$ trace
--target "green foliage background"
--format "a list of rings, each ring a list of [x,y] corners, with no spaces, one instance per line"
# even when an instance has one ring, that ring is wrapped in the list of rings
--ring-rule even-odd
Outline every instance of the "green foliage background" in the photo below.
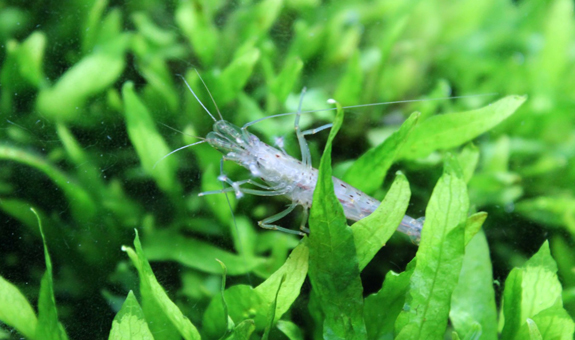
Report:
[[[316,0],[212,1],[146,1],[122,3],[78,0],[70,3],[0,2],[0,223],[0,338],[18,338],[18,334],[37,339],[41,331],[51,329],[55,337],[76,339],[108,337],[115,315],[178,324],[155,339],[197,336],[217,339],[228,326],[233,338],[248,338],[251,331],[272,338],[319,338],[333,332],[357,332],[368,338],[384,338],[395,331],[402,338],[425,337],[427,325],[404,306],[424,298],[406,290],[410,283],[429,278],[424,259],[434,259],[434,245],[453,254],[454,263],[442,267],[446,296],[436,301],[451,321],[448,330],[470,338],[476,329],[461,310],[478,303],[461,297],[470,295],[451,285],[466,266],[461,242],[478,230],[455,228],[469,214],[485,210],[484,237],[472,244],[492,258],[476,265],[494,274],[483,287],[500,309],[502,297],[506,302],[499,332],[503,338],[538,338],[527,318],[558,333],[543,333],[542,338],[569,338],[574,328],[568,315],[575,316],[575,25],[572,1],[384,1],[325,2]],[[296,111],[300,89],[307,87],[304,110],[328,109],[327,98],[349,105],[491,93],[496,95],[405,103],[349,109],[331,151],[333,173],[389,204],[379,223],[402,209],[417,217],[442,209],[453,196],[470,201],[425,224],[436,230],[451,223],[442,238],[423,240],[416,263],[412,260],[418,248],[402,235],[385,236],[359,223],[353,234],[340,223],[341,232],[333,235],[318,222],[311,222],[312,232],[342,241],[342,254],[358,254],[358,261],[341,265],[349,275],[333,285],[350,288],[341,294],[325,287],[330,278],[323,275],[339,265],[336,253],[320,252],[321,240],[257,229],[257,221],[280,211],[287,201],[248,196],[239,201],[229,195],[237,223],[233,222],[225,195],[197,196],[198,192],[222,189],[218,181],[220,153],[203,144],[158,160],[172,150],[195,141],[210,131],[213,122],[177,76],[184,76],[211,112],[216,112],[194,69],[203,77],[225,119],[238,125],[277,113]],[[271,145],[276,137],[284,137],[288,153],[297,156],[300,150],[293,135],[293,117],[265,120],[249,129]],[[335,120],[331,110],[302,116],[302,126],[307,129]],[[434,115],[482,108],[468,125]],[[326,132],[309,137],[314,166],[320,165]],[[334,311],[351,314],[352,331],[331,320]],[[250,176],[244,169],[226,163],[226,174],[237,180]],[[506,97],[513,109],[486,105],[508,95],[527,95],[528,100]],[[322,212],[312,211],[313,221],[319,221],[334,209],[327,193]],[[43,253],[43,239],[31,206],[39,213],[52,265]],[[215,259],[225,263],[227,278],[225,304],[221,302],[222,267]],[[364,249],[358,239],[368,242],[375,235],[387,246]],[[300,220],[294,213],[279,223],[295,230]],[[485,329],[485,322],[478,320],[485,339],[493,338],[498,329]],[[553,302],[541,309],[525,307],[541,299]],[[134,227],[140,232],[134,250],[123,247],[134,240]],[[375,312],[380,305],[386,305],[393,317]],[[22,305],[22,316],[2,307]],[[341,310],[330,309],[329,305],[354,301]],[[479,226],[484,215],[476,215],[467,224]],[[549,286],[530,285],[536,276]],[[309,247],[310,281],[305,280]],[[296,295],[277,289],[287,284]],[[373,329],[388,318],[387,329]],[[53,285],[56,306],[49,305]],[[405,325],[420,324],[417,333]],[[391,304],[393,293],[402,298]],[[225,310],[235,324],[230,327]],[[33,311],[26,301],[40,307]]]

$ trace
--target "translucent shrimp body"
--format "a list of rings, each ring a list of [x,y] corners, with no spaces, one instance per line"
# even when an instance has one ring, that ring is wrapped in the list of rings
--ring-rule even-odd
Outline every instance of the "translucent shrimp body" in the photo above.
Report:
[[[307,213],[312,204],[312,199],[318,176],[318,170],[304,161],[309,154],[306,143],[303,153],[304,162],[297,160],[286,153],[264,143],[256,136],[224,120],[218,120],[214,125],[214,131],[207,135],[206,140],[210,145],[224,154],[224,160],[229,160],[237,163],[249,170],[254,177],[260,179],[265,185],[250,180],[239,182],[233,182],[222,174],[220,179],[229,183],[232,187],[220,191],[203,193],[208,194],[232,191],[240,198],[244,193],[269,196],[282,195],[288,198],[292,203],[285,211],[271,217],[260,222],[260,226],[270,229],[278,229],[289,232],[301,234],[301,232],[284,228],[271,224],[288,214],[298,205],[304,208],[304,218],[300,227],[301,231],[306,231]],[[350,220],[357,221],[373,213],[380,203],[375,199],[339,179],[332,177],[336,196],[341,203],[346,217]],[[405,216],[397,230],[408,235],[418,244],[422,227],[422,221]],[[257,190],[240,187],[247,182],[265,190]],[[298,131],[296,120],[296,131]]]

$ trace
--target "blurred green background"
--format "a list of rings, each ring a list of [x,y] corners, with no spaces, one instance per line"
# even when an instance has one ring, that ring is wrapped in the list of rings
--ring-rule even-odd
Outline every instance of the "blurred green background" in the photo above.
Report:
[[[321,2],[316,0],[252,1],[158,1],[122,2],[76,0],[71,2],[0,2],[0,223],[0,275],[20,288],[32,302],[37,298],[40,279],[45,267],[41,240],[31,206],[40,212],[55,268],[55,287],[60,319],[73,339],[107,337],[113,317],[130,289],[137,290],[138,279],[120,245],[132,243],[135,228],[139,228],[145,250],[163,287],[197,326],[210,299],[218,294],[222,269],[212,258],[217,257],[227,264],[230,284],[243,282],[256,285],[282,264],[299,237],[257,229],[257,221],[280,211],[287,202],[281,198],[246,197],[238,201],[229,195],[238,224],[235,229],[225,196],[197,197],[198,192],[222,188],[218,180],[220,154],[205,144],[181,151],[153,165],[171,150],[193,142],[210,131],[212,122],[177,75],[183,75],[212,113],[217,112],[194,69],[203,77],[225,119],[239,125],[273,114],[296,111],[300,90],[307,86],[304,110],[327,109],[326,99],[333,98],[346,105],[491,93],[496,95],[349,109],[334,148],[334,175],[339,175],[368,148],[381,143],[412,111],[421,111],[422,117],[477,108],[508,94],[528,94],[528,101],[509,119],[474,141],[481,154],[478,169],[468,185],[472,208],[490,213],[484,227],[490,245],[497,295],[510,268],[522,264],[548,238],[558,265],[566,309],[575,316],[575,66],[575,25],[572,1],[384,1]],[[434,153],[425,158],[399,162],[391,169],[405,172],[413,192],[409,214],[421,217],[442,168],[441,154]],[[401,271],[417,250],[407,239],[396,235],[362,274],[366,294],[378,290],[387,270]],[[300,152],[293,135],[292,118],[269,119],[250,128],[269,144],[284,137],[287,151],[296,157]],[[320,112],[301,117],[304,129],[332,121],[330,113]],[[318,164],[326,133],[309,138],[314,164]],[[296,304],[291,317],[305,329],[306,306]],[[235,180],[249,177],[247,171],[226,163],[226,173]],[[300,217],[296,214],[281,221],[282,226],[297,228]],[[373,196],[382,199],[394,172]],[[0,335],[10,339],[8,330]]]

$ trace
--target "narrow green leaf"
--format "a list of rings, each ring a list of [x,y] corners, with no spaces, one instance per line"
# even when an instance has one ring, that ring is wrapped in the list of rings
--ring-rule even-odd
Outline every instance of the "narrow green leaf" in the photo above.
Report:
[[[395,231],[400,223],[407,209],[409,203],[410,195],[409,183],[403,174],[398,173],[395,180],[383,201],[373,213],[357,222],[352,225],[359,267],[360,271],[363,270],[376,253],[383,247]]]
[[[343,121],[343,111],[338,103],[338,111],[325,148],[320,164],[318,179],[314,193],[309,222],[310,230],[309,243],[310,253],[309,274],[313,289],[317,296],[325,318],[323,322],[323,332],[324,338],[359,339],[366,339],[366,332],[362,312],[363,307],[362,288],[352,229],[346,225],[346,219],[341,205],[335,196],[331,172],[331,157],[332,143]]]
[[[454,289],[451,301],[451,305],[450,318],[454,328],[464,338],[473,333],[478,323],[481,329],[482,339],[497,339],[497,311],[494,298],[495,294],[493,287],[492,269],[488,245],[484,233],[481,233],[475,235],[466,247],[461,271],[456,288]]]
[[[231,340],[250,340],[251,338],[252,333],[254,332],[256,328],[253,320],[245,320],[239,324],[235,327],[233,332],[230,336],[226,337],[226,339]]]
[[[304,337],[302,332],[299,327],[295,324],[289,321],[285,320],[279,320],[276,325],[279,330],[290,340],[304,340]]]
[[[43,276],[41,282],[38,300],[38,321],[34,338],[46,340],[67,340],[68,338],[64,329],[58,320],[58,315],[54,293],[53,284],[52,265],[45,237],[43,232],[41,220],[39,216],[33,208],[31,208],[32,212],[36,215],[40,232],[43,240],[45,261],[46,265],[46,271]]]
[[[356,51],[351,57],[348,62],[346,71],[338,83],[339,84],[335,92],[334,97],[343,105],[354,105],[360,102],[361,95],[363,90],[363,72],[360,61],[360,51]]]
[[[228,268],[229,275],[240,275],[248,273],[256,267],[265,263],[265,258],[252,258],[231,253],[213,245],[193,238],[183,236],[172,230],[159,230],[146,235],[145,244],[147,258],[151,261],[175,261],[180,263],[185,266],[199,270],[207,273],[218,274],[222,273],[221,266],[214,259],[218,259],[225,263]]]
[[[406,306],[398,318],[396,324],[399,333],[397,339],[437,339],[442,338],[446,330],[451,299],[451,295],[457,283],[463,260],[464,250],[464,230],[469,203],[467,195],[465,182],[457,161],[453,156],[447,155],[443,174],[434,190],[426,211],[426,218],[422,233],[421,242],[417,256],[417,263],[412,277]]]
[[[43,71],[43,60],[46,43],[46,35],[42,32],[36,31],[31,34],[19,47],[17,54],[20,74],[32,84],[38,88],[46,87],[46,78]]]
[[[431,117],[415,127],[402,149],[401,158],[410,159],[414,159],[427,156],[432,152],[436,150],[443,150],[459,146],[473,139],[483,133],[489,130],[514,113],[519,106],[526,100],[526,96],[508,96],[480,109],[465,112],[444,114]]]
[[[165,291],[158,282],[145,256],[136,229],[136,236],[134,241],[135,251],[131,248],[127,247],[122,247],[127,253],[138,272],[140,280],[140,288],[143,301],[143,309],[147,320],[156,340],[163,339],[174,339],[175,337],[170,328],[175,329],[186,340],[201,338],[195,326],[190,321],[180,310],[175,303],[171,301]],[[169,325],[162,322],[156,323],[160,320],[165,320],[169,321]]]
[[[303,68],[303,61],[298,57],[289,57],[284,63],[283,67],[279,74],[275,77],[270,85],[270,89],[275,95],[278,101],[281,103],[285,102],[285,101],[300,77],[301,71]]]
[[[362,191],[369,194],[379,188],[382,184],[389,168],[402,152],[405,142],[410,134],[415,129],[420,113],[413,113],[402,125],[399,130],[395,132],[382,143],[376,147],[369,150],[353,163],[344,176],[343,180]]]
[[[566,196],[539,196],[535,198],[523,200],[515,204],[516,212],[530,219],[543,224],[558,227],[568,227],[568,229],[571,233],[575,234],[575,205],[575,198]]]
[[[414,259],[407,267],[406,271],[398,274],[392,271],[387,272],[382,288],[378,292],[369,296],[365,299],[364,312],[366,327],[369,339],[390,340],[394,339],[394,325],[395,321],[405,305],[406,296],[410,285],[410,280],[414,270],[416,261]]]
[[[85,101],[92,96],[102,92],[111,86],[121,75],[125,66],[125,60],[124,53],[129,41],[127,35],[120,37],[107,48],[99,52],[87,56],[68,70],[64,74],[53,87],[44,89],[39,93],[36,104],[39,111],[51,118],[59,120],[67,121],[79,119],[84,111],[80,109],[84,106]]]
[[[479,149],[472,143],[467,143],[463,148],[459,154],[457,155],[459,163],[462,168],[463,177],[466,183],[468,183],[472,176],[477,166],[479,159]]]
[[[38,320],[32,307],[24,295],[20,291],[18,288],[0,276],[0,321],[6,325],[15,329],[26,338],[33,339],[35,334]]]
[[[486,212],[478,212],[468,217],[466,222],[465,231],[465,245],[467,245],[480,230],[482,226],[488,215]]]
[[[109,335],[109,340],[153,340],[154,338],[148,326],[142,309],[132,291],[130,291],[120,310],[116,315],[112,324],[112,328]]]
[[[503,310],[504,326],[501,332],[501,339],[514,339],[516,334],[519,330],[523,321],[521,318],[522,290],[523,270],[519,268],[515,268],[510,273],[505,281],[505,288],[503,298]]]
[[[176,22],[185,36],[194,48],[196,53],[204,65],[212,65],[214,59],[219,48],[220,38],[216,26],[210,19],[206,6],[197,6],[192,2],[181,1],[176,11],[175,16]]]
[[[73,179],[68,176],[46,160],[37,155],[13,147],[8,145],[0,145],[0,159],[12,160],[35,168],[46,174],[55,184],[63,190],[71,207],[73,216],[78,220],[92,220],[96,215],[97,209],[96,204],[89,193]]]
[[[236,97],[243,88],[252,74],[254,66],[260,57],[260,51],[255,48],[250,48],[234,59],[232,61],[218,76],[216,82],[217,86],[211,88],[214,98],[218,100],[218,104],[222,106],[227,104]]]
[[[128,134],[133,145],[137,152],[144,170],[155,179],[161,189],[169,192],[176,193],[180,190],[176,182],[176,172],[175,157],[169,157],[161,159],[171,151],[157,130],[154,121],[146,107],[140,100],[134,90],[134,86],[132,82],[126,82],[122,89],[122,93],[125,105],[125,112]]]

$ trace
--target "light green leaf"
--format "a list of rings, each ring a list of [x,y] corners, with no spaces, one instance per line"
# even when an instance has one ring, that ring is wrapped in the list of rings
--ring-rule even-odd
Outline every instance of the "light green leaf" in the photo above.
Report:
[[[402,125],[399,130],[395,132],[382,143],[376,147],[369,150],[353,163],[344,176],[343,180],[365,193],[370,194],[381,186],[389,168],[399,156],[409,135],[414,131],[418,121],[419,113],[413,113]]]
[[[289,321],[285,320],[279,320],[276,325],[279,330],[283,332],[284,335],[290,340],[304,340],[304,337],[302,332],[299,327],[295,324]]]
[[[47,243],[43,233],[42,224],[39,216],[34,209],[30,209],[36,215],[40,232],[43,240],[45,261],[46,265],[46,271],[43,276],[41,282],[38,300],[38,321],[34,339],[51,340],[67,340],[68,338],[64,329],[58,320],[58,315],[54,293],[52,269],[52,264],[48,250]]]
[[[309,242],[310,253],[309,274],[313,289],[317,297],[325,317],[323,324],[323,332],[324,338],[366,339],[366,332],[362,312],[363,307],[362,288],[353,234],[351,228],[346,225],[346,219],[341,205],[334,194],[334,188],[331,173],[331,157],[332,143],[343,121],[343,111],[338,103],[338,111],[321,160],[317,184],[314,193],[309,222],[310,231]]]
[[[157,230],[152,233],[146,234],[145,245],[147,258],[151,261],[175,261],[180,263],[185,266],[205,272],[219,275],[222,272],[221,267],[214,259],[218,259],[225,263],[228,268],[229,275],[240,275],[248,273],[258,266],[264,264],[266,260],[263,258],[252,258],[231,253],[213,245],[190,237],[185,237],[178,233],[172,230]]]
[[[32,307],[24,295],[20,291],[18,288],[0,276],[0,321],[8,326],[13,328],[27,338],[34,339],[38,320]]]
[[[368,335],[368,339],[390,340],[394,339],[394,322],[404,307],[407,293],[410,285],[411,276],[415,267],[415,259],[407,267],[406,271],[398,274],[392,271],[387,272],[382,288],[375,294],[370,295],[365,299],[364,312],[365,322]]]
[[[140,280],[140,287],[143,303],[143,309],[147,320],[156,340],[165,339],[174,339],[177,335],[172,332],[175,330],[186,340],[201,339],[201,338],[195,326],[190,321],[180,310],[175,303],[171,301],[165,291],[158,282],[145,256],[136,229],[136,236],[134,242],[135,250],[128,247],[122,247],[127,253],[138,272]],[[165,321],[169,322],[167,325]]]
[[[412,277],[406,306],[396,321],[396,327],[399,332],[397,339],[437,339],[442,338],[446,330],[451,299],[451,295],[457,283],[463,260],[464,250],[464,230],[469,203],[465,184],[461,170],[454,156],[447,155],[443,174],[434,190],[426,211],[426,218],[423,228],[420,247],[416,256],[418,260]]]
[[[352,231],[353,231],[360,271],[363,270],[376,253],[383,247],[391,236],[396,230],[402,219],[409,203],[410,195],[409,185],[404,175],[400,173],[398,173],[394,182],[387,193],[385,198],[373,213],[357,222],[352,225]]]
[[[492,269],[488,245],[484,233],[481,233],[475,235],[466,247],[463,264],[456,288],[453,292],[451,304],[450,318],[456,332],[465,338],[469,335],[473,334],[474,330],[479,323],[482,339],[497,339],[497,311],[494,298],[495,294],[493,287]]]
[[[465,112],[444,114],[431,117],[415,127],[402,149],[401,158],[410,159],[414,159],[427,156],[433,151],[453,148],[463,144],[473,139],[483,133],[489,130],[514,113],[519,106],[526,100],[526,96],[509,96],[480,109]]]
[[[128,134],[133,145],[137,152],[144,170],[155,179],[161,189],[169,192],[176,193],[180,190],[176,182],[176,172],[175,157],[162,158],[167,155],[170,151],[166,143],[157,130],[154,121],[146,107],[138,97],[134,90],[134,86],[132,82],[126,82],[122,89],[122,93],[125,105],[125,112]]]
[[[130,291],[120,310],[116,315],[112,324],[112,328],[109,335],[109,340],[153,340],[154,338],[148,326],[142,309],[132,291]]]

